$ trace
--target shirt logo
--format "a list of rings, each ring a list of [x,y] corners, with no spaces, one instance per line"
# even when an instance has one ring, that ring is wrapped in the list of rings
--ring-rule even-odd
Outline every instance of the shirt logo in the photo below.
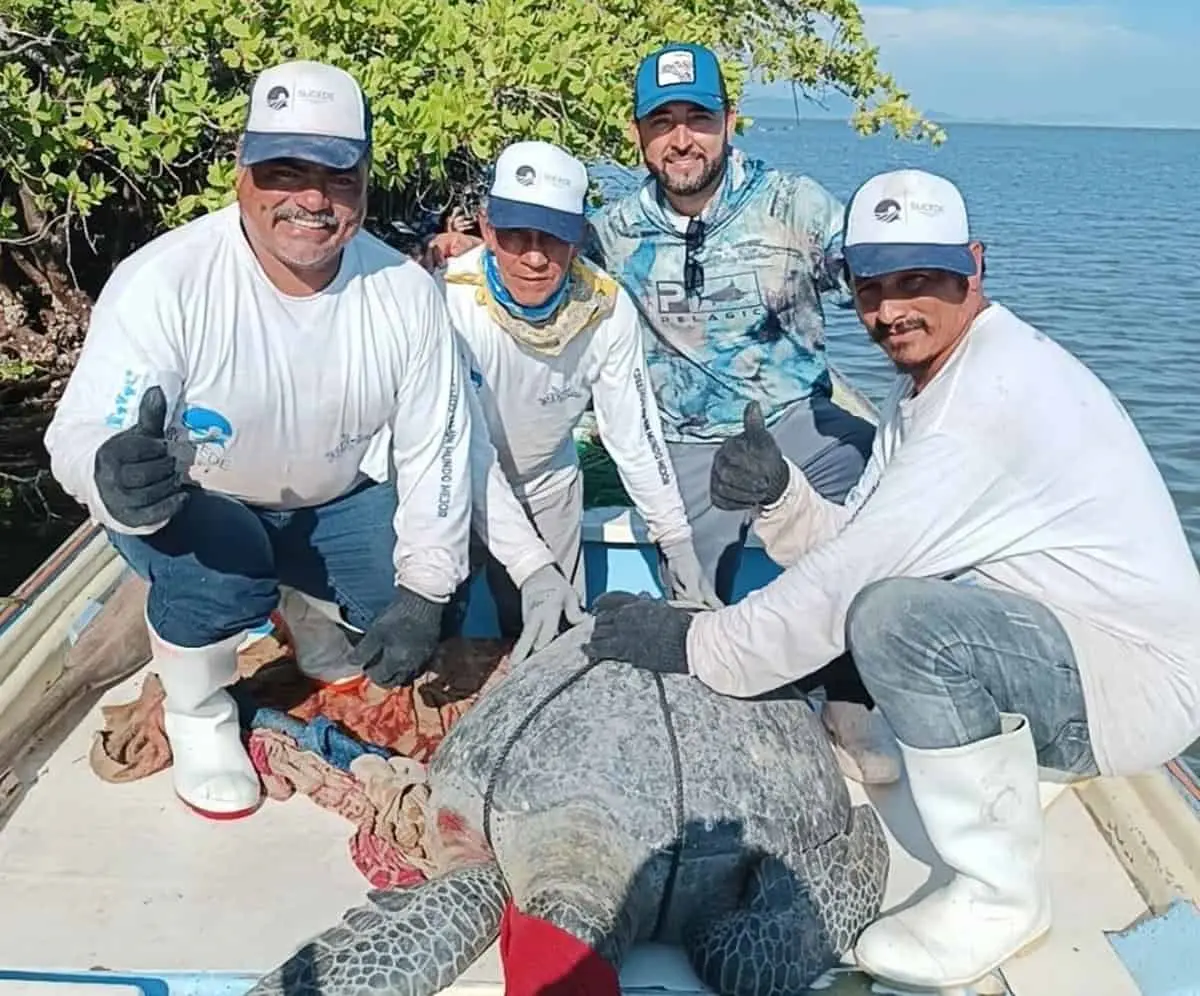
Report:
[[[581,397],[579,389],[572,385],[563,385],[565,386],[551,388],[551,390],[538,398],[539,404],[544,407],[552,404],[564,402],[569,399]]]
[[[234,430],[230,422],[218,412],[198,406],[190,406],[185,408],[181,416],[181,423],[188,432],[188,440],[195,444],[210,444],[223,448],[232,438]]]

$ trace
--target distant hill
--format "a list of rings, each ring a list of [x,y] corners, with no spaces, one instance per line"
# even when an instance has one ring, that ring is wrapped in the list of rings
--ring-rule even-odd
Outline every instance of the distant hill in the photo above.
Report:
[[[853,110],[852,103],[839,95],[834,95],[825,100],[823,106],[804,98],[794,102],[789,94],[752,87],[739,105],[742,113],[759,120],[795,121],[798,114],[800,121],[831,121],[848,122]],[[922,108],[922,113],[930,120],[943,125],[976,125],[1030,127],[1073,127],[1096,128],[1114,127],[1125,128],[1136,127],[1128,124],[1115,124],[1105,120],[1104,113],[1080,114],[1071,120],[1022,120],[1006,117],[992,117],[957,114],[932,108]],[[1147,122],[1139,127],[1153,130],[1187,128],[1176,123]]]

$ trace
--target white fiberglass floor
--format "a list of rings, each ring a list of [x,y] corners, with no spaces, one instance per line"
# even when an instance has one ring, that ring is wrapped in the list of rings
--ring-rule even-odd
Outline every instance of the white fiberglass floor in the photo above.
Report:
[[[127,785],[104,784],[89,768],[87,757],[93,733],[102,726],[98,704],[49,756],[37,782],[0,830],[0,969],[17,969],[262,972],[279,963],[303,940],[336,920],[346,908],[360,902],[367,887],[348,856],[349,823],[298,795],[286,803],[268,803],[251,819],[224,825],[197,819],[175,801],[167,772]],[[1060,791],[1046,810],[1056,918],[1050,939],[1004,968],[1013,996],[1086,993],[1090,996],[1138,996],[1138,989],[1104,936],[1145,915],[1147,909],[1072,790]],[[886,907],[907,898],[929,881],[932,857],[904,785],[870,793],[893,837],[893,863]],[[629,988],[700,989],[679,953],[649,946],[635,951],[622,976]],[[493,949],[462,981],[498,983],[500,976]],[[106,693],[105,702],[130,702],[140,689],[141,673]],[[850,785],[857,802],[865,799],[861,786]]]

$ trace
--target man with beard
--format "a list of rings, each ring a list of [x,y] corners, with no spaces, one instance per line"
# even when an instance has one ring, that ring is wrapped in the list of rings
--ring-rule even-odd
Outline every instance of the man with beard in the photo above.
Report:
[[[595,214],[587,253],[622,282],[638,304],[643,318],[648,363],[669,449],[693,531],[697,554],[719,597],[727,601],[745,540],[748,505],[732,490],[711,487],[712,460],[722,441],[740,432],[745,404],[756,401],[770,435],[821,496],[839,503],[861,474],[870,450],[874,427],[834,403],[824,344],[823,292],[843,306],[851,302],[835,249],[843,223],[844,206],[812,178],[784,174],[731,148],[736,118],[716,55],[700,45],[677,43],[650,54],[636,71],[632,132],[650,176],[637,190]],[[826,689],[824,718],[845,773],[865,782],[891,782],[899,776],[899,760],[893,740],[845,657],[806,682]],[[787,480],[772,481],[765,501],[777,501]]]
[[[117,266],[96,302],[84,347],[45,440],[57,479],[105,527],[118,552],[149,584],[147,615],[153,662],[165,692],[164,724],[172,755],[174,788],[182,801],[205,817],[231,819],[252,813],[261,799],[260,781],[243,746],[235,703],[225,687],[236,678],[237,649],[245,633],[265,623],[279,603],[281,585],[337,606],[349,625],[366,632],[349,661],[380,686],[405,685],[425,667],[439,643],[445,602],[467,575],[471,488],[468,448],[472,429],[461,360],[443,297],[425,269],[363,230],[371,147],[371,117],[365,96],[351,75],[331,66],[302,60],[269,68],[256,79],[238,155],[237,202],[154,239]],[[359,469],[371,443],[390,432],[394,483],[385,469],[372,478]]]
[[[1169,492],[1134,423],[1105,385],[1079,360],[983,292],[983,246],[970,235],[966,203],[950,181],[916,169],[873,176],[852,198],[846,228],[845,257],[861,322],[900,372],[887,400],[869,465],[844,505],[825,500],[785,458],[750,403],[743,432],[721,445],[715,477],[737,485],[762,510],[754,527],[785,573],[734,606],[696,614],[622,593],[599,599],[589,656],[690,673],[725,695],[756,696],[797,680],[848,647],[867,687],[898,737],[914,802],[931,843],[955,874],[947,886],[869,926],[856,943],[858,967],[884,980],[921,991],[968,988],[1051,928],[1051,907],[1044,865],[1039,769],[1055,781],[1152,771],[1200,737],[1200,576]],[[783,477],[781,497],[767,502],[768,484]]]

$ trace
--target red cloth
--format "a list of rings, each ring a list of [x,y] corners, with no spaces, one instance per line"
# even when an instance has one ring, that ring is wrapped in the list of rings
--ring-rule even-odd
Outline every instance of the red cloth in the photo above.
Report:
[[[544,920],[524,914],[509,900],[501,920],[499,945],[504,981],[505,996],[620,996],[618,975],[612,966],[590,947],[569,933]]]

